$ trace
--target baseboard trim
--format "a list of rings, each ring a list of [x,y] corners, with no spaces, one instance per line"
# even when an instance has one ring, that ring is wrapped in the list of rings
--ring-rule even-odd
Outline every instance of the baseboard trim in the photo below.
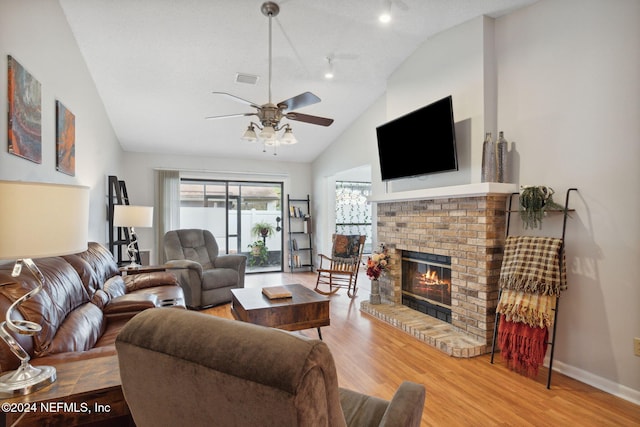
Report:
[[[591,386],[638,405],[640,405],[640,391],[614,382],[591,373],[564,363],[559,361],[554,361],[553,366],[554,370]],[[552,379],[552,388],[553,386],[553,377]]]

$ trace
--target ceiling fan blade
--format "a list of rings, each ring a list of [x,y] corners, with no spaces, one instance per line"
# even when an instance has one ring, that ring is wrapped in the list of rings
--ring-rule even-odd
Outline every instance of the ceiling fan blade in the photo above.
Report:
[[[334,120],[332,119],[316,116],[304,114],[293,112],[285,114],[285,117],[291,120],[299,121],[323,126],[330,126]]]
[[[291,111],[300,108],[317,103],[321,101],[319,97],[310,92],[305,92],[303,93],[283,101],[277,104],[278,107]]]
[[[205,117],[205,119],[210,120],[222,119],[229,118],[237,117],[248,116],[256,115],[256,113],[239,113],[237,114],[231,114],[227,115],[213,116]]]
[[[240,102],[244,104],[249,105],[255,108],[259,108],[261,107],[252,102],[239,97],[225,92],[217,92],[215,91],[211,94],[218,95],[222,95],[230,98],[238,102]]]

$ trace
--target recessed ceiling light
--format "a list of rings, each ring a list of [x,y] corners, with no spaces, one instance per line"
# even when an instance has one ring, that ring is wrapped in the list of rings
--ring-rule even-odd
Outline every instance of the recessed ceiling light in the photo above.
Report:
[[[334,77],[334,71],[332,59],[332,56],[331,56],[326,57],[326,59],[328,64],[324,75],[325,79],[333,79]]]
[[[386,12],[384,12],[379,15],[379,21],[382,23],[388,23],[391,21],[391,17],[390,13]]]

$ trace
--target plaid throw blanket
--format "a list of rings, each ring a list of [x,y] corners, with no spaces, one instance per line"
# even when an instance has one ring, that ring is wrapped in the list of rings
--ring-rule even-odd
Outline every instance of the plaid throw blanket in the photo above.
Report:
[[[556,296],[542,295],[507,289],[503,289],[500,298],[496,311],[504,316],[508,322],[515,322],[524,323],[531,327],[543,328],[552,326],[554,318],[554,311],[556,304]]]
[[[516,290],[544,295],[560,295],[560,291],[565,290],[567,286],[566,279],[565,258],[562,239],[546,237],[526,236],[509,236],[506,240],[503,261],[499,281],[500,288]]]

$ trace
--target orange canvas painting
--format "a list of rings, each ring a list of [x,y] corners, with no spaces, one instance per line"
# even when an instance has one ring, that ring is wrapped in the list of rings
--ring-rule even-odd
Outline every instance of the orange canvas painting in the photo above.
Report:
[[[8,60],[8,151],[13,154],[37,163],[42,163],[41,119],[41,85],[24,67],[9,55]]]
[[[56,100],[56,113],[57,117],[56,124],[56,141],[57,163],[57,170],[68,175],[75,176],[75,116],[60,102]]]

